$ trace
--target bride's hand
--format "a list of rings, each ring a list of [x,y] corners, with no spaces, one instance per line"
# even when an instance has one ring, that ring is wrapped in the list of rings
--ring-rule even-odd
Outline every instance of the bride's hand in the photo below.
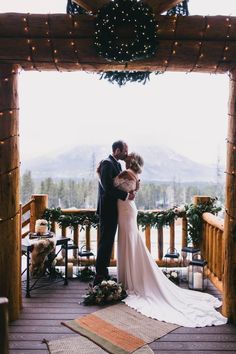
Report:
[[[128,196],[128,200],[134,200],[135,198],[135,193],[136,192],[133,191],[129,192]]]

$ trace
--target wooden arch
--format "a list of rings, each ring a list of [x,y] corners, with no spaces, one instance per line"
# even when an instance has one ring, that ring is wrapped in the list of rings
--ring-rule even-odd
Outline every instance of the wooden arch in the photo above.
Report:
[[[236,159],[236,17],[217,16],[213,17],[193,16],[184,17],[166,16],[160,14],[180,2],[180,0],[146,0],[155,12],[158,24],[157,31],[159,45],[157,53],[154,58],[125,64],[114,62],[108,62],[96,54],[93,44],[94,26],[93,18],[96,14],[97,9],[110,0],[75,0],[91,14],[71,16],[62,14],[44,15],[35,15],[12,13],[0,14],[0,295],[9,298],[10,319],[16,319],[19,315],[21,303],[20,268],[20,232],[19,197],[19,107],[17,85],[17,74],[19,69],[30,70],[47,70],[68,71],[79,70],[94,71],[117,70],[133,70],[201,72],[212,73],[229,73],[230,87],[228,121],[228,134],[226,180],[226,204],[224,240],[224,255],[225,259],[223,285],[224,293],[223,313],[236,321]]]

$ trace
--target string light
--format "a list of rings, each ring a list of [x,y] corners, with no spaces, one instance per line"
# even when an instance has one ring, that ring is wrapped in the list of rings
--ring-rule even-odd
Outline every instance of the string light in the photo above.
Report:
[[[0,216],[0,223],[2,223],[11,220],[9,221],[13,221],[16,216],[19,215],[20,215],[20,211],[17,211],[16,214],[7,218],[1,218]]]
[[[233,222],[235,218],[231,216],[229,212],[227,211],[229,210],[225,208],[225,212],[229,218],[231,223],[232,222]]]
[[[4,114],[8,114],[12,115],[14,111],[18,111],[20,109],[18,108],[13,108],[9,109],[5,109],[0,111],[0,116],[3,116]]]
[[[227,55],[230,49],[228,42],[230,38],[230,33],[232,25],[231,26],[231,21],[230,17],[227,17],[226,20],[226,26],[227,30],[226,37],[223,47],[223,48],[220,59],[219,58],[218,64],[214,67],[215,69],[215,73],[216,73],[218,69],[221,62],[222,61],[224,61],[224,63],[227,59]]]
[[[10,81],[9,80],[13,77],[11,76],[18,75],[19,73],[19,72],[15,70],[12,70],[10,74],[11,75],[3,76],[0,75],[0,81],[2,81],[6,83]]]
[[[79,52],[76,44],[74,40],[71,40],[70,45],[72,48],[74,52],[76,60],[76,65],[80,66],[79,57]],[[77,26],[77,22],[75,20],[75,16],[73,16],[69,15],[70,18],[72,23],[73,32],[71,31],[70,30],[69,34],[71,37],[73,33],[74,33]]]
[[[172,56],[176,54],[176,49],[178,45],[178,42],[176,40],[177,22],[177,21],[179,17],[176,15],[174,15],[173,23],[174,27],[172,30],[172,31],[174,34],[174,39],[171,45],[170,52],[168,58],[164,60],[164,67],[163,74],[167,69]]]
[[[15,134],[17,135],[12,135],[6,138],[0,140],[0,144],[2,145],[5,144],[5,141],[9,140],[16,137],[19,137],[19,134]]]
[[[53,42],[51,38],[51,21],[49,13],[47,19],[44,24],[48,26],[46,33],[48,36],[47,42],[49,43],[51,51],[52,59],[55,67],[58,72],[60,72],[60,70],[57,64],[58,62],[58,57],[57,59],[56,55],[58,52],[58,50],[54,48],[54,46]]]
[[[202,32],[201,33],[201,39],[198,43],[198,52],[195,63],[194,63],[192,68],[188,71],[191,72],[193,72],[196,68],[200,68],[202,66],[200,65],[199,64],[199,60],[203,58],[204,56],[204,54],[202,52],[204,37],[205,39],[207,29],[211,27],[210,26],[208,23],[208,19],[205,15],[204,20],[204,28]]]
[[[20,18],[22,22],[27,44],[29,47],[29,55],[25,59],[29,62],[28,66],[32,63],[31,69],[38,70],[36,66],[35,59],[38,48],[37,43],[31,37],[32,34],[30,30],[31,18],[29,13]],[[201,61],[207,59],[207,51],[205,54],[202,49],[207,39],[211,41],[213,33],[214,27],[213,23],[208,23],[210,18],[204,17],[206,23],[203,30],[202,29],[201,39],[198,43],[198,55],[196,56],[196,60],[193,66],[188,72],[191,72],[202,67]],[[225,40],[219,60],[215,65],[212,65],[212,72],[217,73],[221,64],[223,69],[225,68],[225,64],[230,60],[230,32],[234,27],[231,22],[231,18],[229,16],[222,18],[225,23],[226,35]],[[79,51],[77,47],[77,41],[73,37],[74,31],[78,26],[78,21],[75,16],[68,15],[73,25],[73,29],[69,28],[68,33],[69,40],[68,44],[75,54],[75,59],[70,61],[63,61],[63,63],[80,65]],[[55,43],[51,37],[51,18],[48,14],[48,18],[44,20],[43,25],[45,25],[46,41],[50,43],[53,62],[57,71],[61,71],[58,65],[59,59],[59,48],[54,48]],[[164,71],[168,70],[172,56],[177,54],[178,46],[175,41],[174,43],[172,43],[169,55],[163,60]],[[173,31],[175,38],[178,21],[182,17],[174,15],[172,21],[173,28],[168,31]],[[9,79],[7,78],[0,78],[3,82],[7,83]],[[211,35],[209,38],[204,39],[209,31]],[[159,30],[158,25],[155,25],[157,33]],[[128,51],[122,49],[123,53],[127,53]],[[100,31],[98,27],[97,32]],[[145,34],[145,31],[141,32]]]
[[[25,16],[23,19],[25,26],[25,28],[24,28],[28,35],[26,42],[29,48],[29,54],[27,58],[27,61],[32,63],[32,64],[30,68],[33,69],[37,70],[37,68],[35,64],[33,55],[36,49],[34,45],[32,44],[32,40],[30,36],[29,16],[29,14],[28,13],[26,18]]]

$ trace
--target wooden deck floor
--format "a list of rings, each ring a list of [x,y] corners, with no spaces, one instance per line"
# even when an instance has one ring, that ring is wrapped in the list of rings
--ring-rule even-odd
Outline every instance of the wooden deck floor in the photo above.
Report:
[[[10,324],[10,354],[44,354],[48,353],[46,346],[42,341],[44,339],[58,339],[58,337],[63,337],[77,335],[61,324],[61,321],[73,319],[95,311],[100,308],[96,306],[90,307],[86,307],[80,304],[82,297],[86,292],[87,284],[79,281],[76,279],[69,282],[68,286],[64,286],[63,283],[54,284],[49,287],[37,289],[32,292],[32,297],[27,299],[23,296],[23,309],[19,320],[15,321]],[[200,328],[180,328],[154,342],[150,346],[154,352],[160,354],[185,354],[189,353],[194,354],[236,354],[236,326],[229,325]],[[208,288],[208,292],[216,296],[220,297],[218,291],[210,284]]]

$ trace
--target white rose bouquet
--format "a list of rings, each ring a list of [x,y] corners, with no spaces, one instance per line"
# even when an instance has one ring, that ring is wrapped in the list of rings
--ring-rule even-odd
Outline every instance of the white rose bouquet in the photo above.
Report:
[[[164,269],[162,270],[165,276],[171,281],[177,285],[179,285],[180,279],[179,272],[174,270],[168,269],[169,270]]]
[[[113,280],[107,280],[109,281],[104,280],[100,284],[93,287],[91,283],[89,286],[88,293],[85,295],[82,303],[85,305],[102,305],[106,304],[120,301],[128,296],[127,295],[127,294],[123,287],[121,283],[118,283]]]

